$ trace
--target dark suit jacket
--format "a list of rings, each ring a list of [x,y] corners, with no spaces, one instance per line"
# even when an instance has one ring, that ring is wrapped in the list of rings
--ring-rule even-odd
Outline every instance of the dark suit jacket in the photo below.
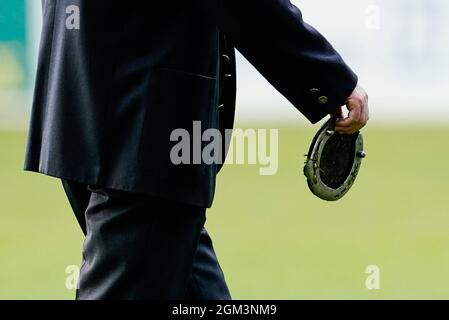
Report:
[[[170,133],[178,127],[192,131],[192,121],[200,120],[203,128],[231,128],[234,116],[235,92],[235,69],[234,46],[251,62],[264,77],[313,123],[318,121],[343,104],[356,85],[357,78],[323,36],[302,20],[301,12],[287,0],[83,0],[43,0],[43,26],[36,85],[27,151],[25,169],[88,184],[139,193],[145,193],[200,206],[210,206],[214,195],[217,164],[172,165],[169,155],[174,142],[170,142]]]

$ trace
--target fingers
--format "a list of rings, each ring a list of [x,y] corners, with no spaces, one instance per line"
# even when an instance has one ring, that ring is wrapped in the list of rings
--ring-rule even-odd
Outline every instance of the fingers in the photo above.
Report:
[[[338,133],[347,134],[351,134],[356,132],[363,128],[366,125],[367,121],[365,116],[363,116],[362,108],[360,107],[356,107],[350,111],[348,117],[344,119],[338,120],[337,120],[335,129]]]
[[[335,128],[337,132],[342,133],[349,134],[357,132],[360,128],[364,127],[363,126],[362,105],[351,101],[348,105],[349,112],[348,117],[343,119],[337,120]]]
[[[338,133],[345,134],[351,134],[356,132],[363,128],[369,120],[368,97],[365,91],[361,87],[357,86],[356,88],[349,98],[348,98],[346,106],[349,111],[347,118],[341,119],[337,119],[335,129]]]

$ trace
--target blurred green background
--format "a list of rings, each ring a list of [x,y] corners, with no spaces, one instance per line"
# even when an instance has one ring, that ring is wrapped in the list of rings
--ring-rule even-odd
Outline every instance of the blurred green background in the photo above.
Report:
[[[323,15],[323,8],[335,6],[330,0],[314,1],[305,0],[302,6],[312,22],[329,35],[365,81],[372,100],[372,122],[364,132],[367,156],[354,188],[346,197],[337,203],[326,203],[312,196],[302,175],[303,156],[317,128],[305,123],[291,107],[259,77],[243,58],[239,57],[239,97],[238,128],[279,128],[279,172],[273,176],[259,176],[259,165],[229,165],[220,173],[214,206],[209,212],[207,225],[234,298],[259,299],[449,299],[449,207],[447,194],[449,178],[449,103],[447,87],[449,83],[448,43],[441,40],[436,32],[431,40],[446,47],[436,48],[425,41],[421,43],[421,34],[395,42],[383,32],[407,15],[411,25],[422,18],[409,13],[425,4],[424,21],[438,22],[442,11],[439,6],[449,6],[442,0],[398,0],[400,10],[395,11],[390,2],[345,0],[346,15],[351,13],[357,16],[374,3],[382,13],[389,12],[391,18],[383,20],[379,31],[364,26],[362,21],[345,16],[346,25]],[[40,4],[35,0],[1,0],[0,10],[0,299],[74,299],[74,291],[66,288],[67,266],[80,264],[83,238],[58,180],[22,171],[26,138],[26,124],[29,116],[39,28]],[[366,269],[370,264],[380,268],[380,290],[370,290],[365,287]],[[363,47],[343,42],[347,34],[343,30],[360,30]],[[420,60],[428,57],[426,64]]]

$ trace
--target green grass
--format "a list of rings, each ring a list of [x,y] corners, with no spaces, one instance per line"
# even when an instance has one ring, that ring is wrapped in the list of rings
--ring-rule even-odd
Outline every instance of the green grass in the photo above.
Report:
[[[448,203],[449,161],[449,128],[391,128],[373,127],[365,131],[367,157],[354,188],[344,199],[336,203],[326,203],[312,196],[308,190],[301,172],[304,153],[313,134],[311,130],[284,127],[279,130],[279,170],[276,176],[258,176],[258,166],[228,166],[220,174],[214,207],[209,211],[207,224],[234,298],[265,299],[332,299],[449,298],[449,207]],[[72,299],[75,293],[65,288],[65,266],[79,264],[82,236],[57,180],[21,171],[24,153],[25,134],[21,132],[3,132],[0,136],[0,299]],[[381,271],[381,290],[371,292],[365,288],[365,268],[369,265],[378,265]]]

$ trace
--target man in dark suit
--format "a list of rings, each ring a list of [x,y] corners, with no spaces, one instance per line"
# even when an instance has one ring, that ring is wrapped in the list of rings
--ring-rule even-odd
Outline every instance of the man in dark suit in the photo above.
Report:
[[[337,122],[337,130],[343,133],[355,132],[367,122],[368,115],[366,94],[357,85],[357,77],[322,35],[302,20],[301,12],[287,0],[181,0],[167,1],[129,0],[43,0],[43,27],[34,100],[25,169],[60,178],[74,212],[85,235],[79,287],[77,294],[78,299],[229,299],[230,295],[213,249],[211,241],[204,227],[206,209],[212,204],[219,163],[174,165],[170,159],[170,133],[179,128],[192,131],[192,121],[201,121],[201,130],[233,128],[235,92],[235,47],[239,50],[273,86],[314,124],[346,104],[350,111],[348,117]]]

